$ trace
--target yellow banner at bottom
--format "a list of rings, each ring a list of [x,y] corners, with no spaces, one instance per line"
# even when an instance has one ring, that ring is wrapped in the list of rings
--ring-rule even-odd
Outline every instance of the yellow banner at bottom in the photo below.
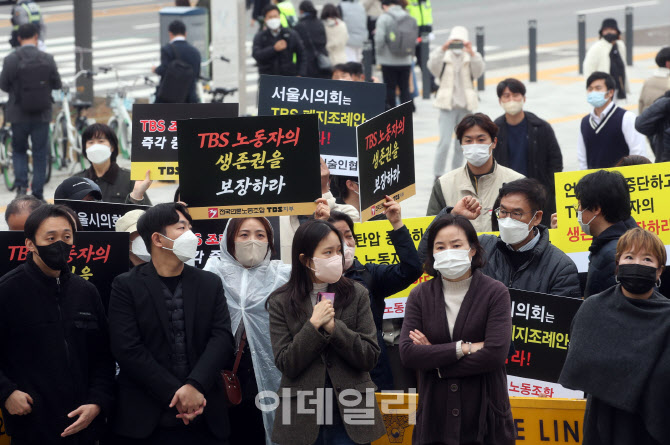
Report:
[[[178,162],[174,162],[131,162],[131,180],[144,180],[147,171],[150,171],[150,180],[172,180],[179,181],[179,175]]]
[[[227,206],[197,207],[189,207],[189,213],[194,220],[237,218],[256,217],[265,217],[291,215],[310,215],[314,213],[316,209],[316,203],[311,202],[305,203],[287,203]]]

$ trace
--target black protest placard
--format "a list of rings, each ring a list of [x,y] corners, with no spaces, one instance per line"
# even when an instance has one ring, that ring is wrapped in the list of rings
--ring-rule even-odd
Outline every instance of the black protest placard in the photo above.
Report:
[[[208,220],[194,220],[192,226],[192,230],[199,240],[198,247],[198,251],[195,260],[195,266],[202,269],[206,264],[209,258],[215,258],[221,255],[220,244],[223,240],[223,235],[227,224],[229,220],[225,219],[210,219]],[[268,219],[273,229],[273,243],[275,252],[270,259],[280,259],[279,255],[281,250],[279,221],[279,217],[271,217],[266,219]]]
[[[238,104],[230,103],[200,103],[196,104],[133,104],[132,125],[131,180],[143,180],[148,170],[152,180],[178,180],[178,159],[177,120],[193,118],[238,117]]]
[[[511,313],[513,324],[513,333],[512,340],[515,346],[516,352],[507,362],[507,371],[508,375],[521,377],[554,383],[558,382],[559,376],[567,355],[571,322],[584,300],[573,298],[557,296],[509,288],[512,305]]]
[[[383,203],[386,195],[391,196],[395,201],[399,202],[416,194],[415,175],[412,106],[411,102],[407,102],[384,113],[357,127],[357,141],[359,165],[359,184],[361,217],[363,222],[367,221],[384,211]]]
[[[137,209],[146,211],[150,206],[131,204],[110,203],[104,202],[72,200],[56,199],[53,203],[65,205],[70,208],[76,213],[80,223],[82,231],[115,231],[115,227],[117,220],[128,212]]]
[[[355,149],[356,133],[356,126],[376,116],[385,110],[385,85],[376,83],[352,82],[311,78],[260,75],[258,110],[259,115],[273,115],[313,114],[318,115],[320,151],[332,175],[357,176],[358,162]]]
[[[94,284],[99,291],[103,304],[107,307],[111,290],[111,284],[115,277],[129,270],[129,234],[112,232],[75,232],[74,241],[70,254],[68,265],[72,273],[78,275]],[[0,232],[0,274],[5,274],[21,264],[27,259],[28,249],[25,245],[25,237],[23,232],[19,231],[5,232]]]
[[[303,215],[312,214],[316,207],[315,200],[321,197],[320,165],[318,141],[318,120],[315,115],[307,116],[279,116],[220,119],[192,119],[179,122],[178,136],[181,144],[179,151],[179,174],[181,199],[189,204],[189,211],[194,219],[230,218],[256,216]]]

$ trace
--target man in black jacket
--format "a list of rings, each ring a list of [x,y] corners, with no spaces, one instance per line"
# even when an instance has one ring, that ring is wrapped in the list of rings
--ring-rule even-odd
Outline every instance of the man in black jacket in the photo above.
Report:
[[[196,83],[200,77],[201,61],[201,55],[197,49],[186,41],[186,27],[184,23],[178,19],[169,24],[168,30],[169,42],[161,48],[161,64],[154,68],[154,72],[161,77],[161,82],[157,89],[156,103],[174,102],[166,100],[160,93],[162,84],[164,82],[172,61],[178,59],[191,67],[193,75],[190,84],[182,86],[188,90],[186,97],[185,103],[198,103],[199,99],[196,90]]]
[[[12,438],[12,445],[91,444],[98,438],[113,405],[114,363],[109,350],[107,325],[102,304],[97,290],[93,284],[70,272],[67,265],[74,240],[74,220],[63,206],[43,205],[32,212],[25,223],[25,243],[29,253],[26,262],[0,278],[0,402],[7,432]]]
[[[325,46],[327,42],[325,28],[323,22],[318,18],[316,9],[310,0],[305,0],[300,3],[299,10],[300,18],[294,29],[299,35],[303,42],[307,70],[305,77],[312,77],[329,79],[331,76],[331,69],[319,67],[319,55],[328,57],[328,52]]]
[[[274,5],[269,5],[264,9],[265,25],[254,37],[252,54],[258,65],[259,74],[290,76],[307,76],[307,59],[305,54],[304,43],[296,31],[281,26],[280,10]]]
[[[665,162],[670,161],[670,90],[643,111],[635,120],[635,127],[637,131],[650,138],[655,157],[655,162]]]
[[[497,118],[494,123],[499,127],[497,147],[493,152],[494,157],[499,164],[508,167],[529,178],[537,179],[546,189],[548,196],[543,212],[542,225],[550,226],[551,215],[556,212],[554,173],[561,172],[563,168],[562,155],[560,147],[550,124],[532,113],[523,110],[526,91],[525,85],[517,79],[509,78],[500,82],[497,87],[497,93],[500,105],[505,110],[505,114]]]
[[[186,208],[181,203],[163,203],[150,208],[138,220],[137,229],[151,255],[151,261],[117,277],[113,282],[109,309],[111,348],[120,368],[118,379],[119,397],[113,428],[117,434],[131,443],[154,444],[226,444],[230,429],[220,370],[231,368],[235,353],[229,314],[221,281],[216,275],[183,264],[196,255],[198,239],[191,230],[191,219]]]
[[[46,177],[49,142],[49,123],[52,117],[52,105],[51,90],[62,88],[61,80],[53,57],[37,49],[38,39],[38,29],[33,23],[25,23],[18,28],[18,37],[21,47],[4,58],[2,72],[0,76],[0,89],[9,93],[9,97],[5,111],[5,121],[12,123],[13,141],[13,163],[15,174],[15,185],[18,197],[27,193],[28,185],[28,158],[27,153],[29,136],[32,143],[33,174],[31,187],[33,196],[43,200],[43,189]]]
[[[578,221],[582,230],[585,234],[593,236],[593,240],[589,250],[589,265],[584,298],[601,292],[615,285],[616,267],[615,260],[616,246],[620,237],[629,229],[638,226],[631,216],[631,206],[629,190],[625,179],[621,173],[601,170],[582,177],[576,185],[574,190],[578,203]]]

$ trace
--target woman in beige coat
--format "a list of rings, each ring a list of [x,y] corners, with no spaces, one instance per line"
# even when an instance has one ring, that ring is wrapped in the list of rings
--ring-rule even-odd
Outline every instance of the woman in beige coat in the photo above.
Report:
[[[342,64],[347,62],[345,49],[349,36],[346,24],[341,18],[337,7],[331,4],[326,4],[323,8],[321,15],[321,19],[324,23],[327,42],[326,47],[332,65]]]

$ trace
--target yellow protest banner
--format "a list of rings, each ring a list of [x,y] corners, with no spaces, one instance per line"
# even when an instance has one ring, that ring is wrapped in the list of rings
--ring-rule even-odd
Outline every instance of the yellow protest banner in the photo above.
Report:
[[[665,204],[670,201],[670,163],[657,163],[607,169],[611,171],[618,171],[625,177],[631,197],[631,214],[641,228],[657,233],[666,245],[670,245],[670,211]],[[582,177],[599,170],[584,170],[578,171],[555,173],[558,228],[550,242],[566,253],[587,252],[593,238],[581,232],[577,219],[577,201],[574,191],[575,186]]]

